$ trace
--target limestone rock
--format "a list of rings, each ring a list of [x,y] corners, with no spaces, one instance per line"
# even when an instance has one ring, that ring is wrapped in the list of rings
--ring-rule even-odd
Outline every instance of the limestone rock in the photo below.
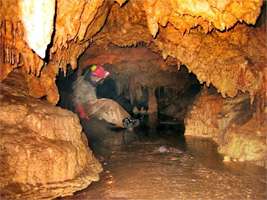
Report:
[[[85,0],[81,1],[60,0],[44,1],[34,1],[12,0],[8,1],[0,0],[0,25],[1,29],[0,34],[0,46],[3,50],[0,55],[0,80],[4,80],[14,68],[21,67],[27,78],[31,96],[40,98],[46,96],[49,102],[56,104],[59,99],[58,93],[55,82],[55,76],[60,68],[65,69],[69,63],[74,70],[77,66],[77,59],[80,55],[90,43],[90,38],[99,31],[105,21],[111,1],[98,0],[90,1]],[[42,16],[42,23],[35,15]],[[46,50],[46,45],[51,41],[51,45]],[[41,31],[36,39],[36,32]],[[33,27],[37,25],[42,25],[40,28]],[[36,54],[30,49],[32,48],[38,53]],[[42,60],[46,54],[46,61]],[[43,19],[45,14],[47,14],[46,19]],[[40,13],[35,9],[40,9]],[[123,1],[118,2],[123,4]]]
[[[249,92],[252,97],[261,90],[264,84],[264,69],[267,62],[266,29],[264,26],[257,28],[249,27],[243,24],[237,24],[228,31],[221,32],[215,29],[211,21],[215,20],[217,25],[225,28],[233,26],[230,24],[239,18],[238,11],[232,7],[237,2],[229,1],[220,4],[219,1],[171,1],[168,5],[163,1],[159,0],[149,1],[143,1],[143,7],[138,0],[128,1],[122,8],[117,5],[112,6],[107,22],[102,31],[96,35],[96,43],[104,45],[110,43],[123,47],[127,46],[132,47],[141,42],[145,42],[148,47],[154,51],[160,53],[165,58],[175,58],[178,63],[185,64],[190,72],[193,72],[201,83],[205,83],[208,87],[211,83],[223,96],[235,97],[238,93],[238,91]],[[215,11],[218,15],[214,14],[215,18],[207,20],[207,13],[198,13],[200,8],[204,7],[211,10],[217,6],[221,8]],[[242,11],[249,13],[249,8],[256,3],[246,1],[243,6],[247,8]],[[225,19],[228,23],[223,25],[224,17],[220,18],[225,11],[231,18]],[[157,26],[159,30],[155,38],[150,36],[149,29],[153,36]],[[194,12],[199,14],[199,17],[193,15]],[[193,16],[187,16],[188,12]],[[169,23],[165,24],[168,19]]]
[[[212,138],[216,140],[219,135],[219,126],[217,116],[217,114],[221,111],[223,103],[223,99],[217,95],[215,95],[209,94],[207,90],[205,90],[201,92],[201,93],[197,98],[193,104],[191,109],[187,115],[185,121],[186,130],[185,131],[185,135],[190,135],[204,137]]]
[[[193,72],[201,83],[205,83],[208,87],[211,83],[218,91],[224,97],[228,96],[233,97],[237,95],[238,91],[248,91],[252,97],[261,90],[264,80],[264,74],[263,70],[267,66],[264,64],[267,60],[266,54],[267,50],[265,39],[266,32],[262,28],[252,30],[244,26],[237,26],[223,36],[217,30],[207,35],[196,30],[184,35],[177,30],[172,26],[168,26],[162,30],[155,42],[156,47],[155,48],[162,51],[168,55],[176,58],[188,67],[189,71]]]
[[[260,10],[257,6],[262,5],[262,1],[250,0],[243,0],[238,2],[231,0],[225,1],[203,0],[172,0],[168,1],[168,3],[164,0],[146,0],[142,2],[147,16],[147,21],[149,29],[152,35],[155,36],[159,28],[158,24],[166,26],[167,22],[171,23],[178,29],[182,30],[183,32],[188,31],[192,28],[197,26],[201,26],[207,31],[211,30],[212,28],[216,28],[222,31],[231,27],[238,21],[244,21],[249,24],[253,22],[254,24]]]
[[[241,0],[237,2],[233,0],[218,1],[210,0],[167,0],[133,0],[129,1],[119,0],[115,3],[109,0],[94,0],[90,1],[84,0],[77,1],[67,0],[33,1],[12,0],[0,0],[0,39],[0,48],[3,50],[0,55],[0,80],[4,80],[14,68],[21,67],[27,77],[31,95],[38,98],[46,96],[48,101],[54,104],[60,99],[55,83],[55,78],[58,71],[63,68],[65,72],[68,64],[74,69],[77,67],[77,60],[87,47],[94,42],[105,44],[112,43],[123,46],[131,46],[143,41],[155,45],[154,49],[162,54],[165,59],[169,56],[176,58],[197,75],[199,80],[203,82],[212,83],[224,95],[235,96],[239,90],[250,92],[251,96],[258,92],[263,80],[261,70],[265,65],[266,59],[261,52],[266,53],[266,41],[259,42],[266,33],[255,35],[253,30],[249,37],[243,34],[233,34],[221,33],[231,39],[230,42],[221,39],[220,32],[215,31],[211,34],[206,34],[213,30],[225,30],[231,28],[238,22],[244,22],[248,24],[255,24],[263,2],[262,0]],[[34,8],[34,13],[43,14],[47,11],[47,19],[42,15],[42,23],[35,23],[36,15],[30,16],[25,8]],[[38,36],[43,36],[35,40],[30,34],[40,29],[28,30],[31,24],[40,25],[42,30]],[[46,46],[49,41],[51,42],[47,49],[44,61],[30,49],[32,48],[44,59]],[[259,54],[263,57],[254,62],[254,54]],[[242,40],[243,43],[231,43],[232,40],[237,41]],[[35,10],[40,7],[41,13]],[[52,25],[52,17],[55,16],[54,20]],[[45,41],[39,40],[45,38]]]
[[[26,37],[25,39],[30,47],[43,59],[45,59],[47,46],[50,42],[52,38],[52,34],[54,29],[54,27],[55,4],[55,0],[44,0],[36,1],[28,0],[26,1],[21,1],[20,8],[22,15],[22,19],[25,29],[26,33]]]
[[[258,165],[267,167],[267,158],[266,160],[267,152],[266,135],[267,131],[267,127],[266,123],[259,126],[257,125],[258,123],[255,118],[251,119],[251,120],[240,127],[233,127],[228,130],[225,135],[225,140],[224,145],[220,146],[219,151],[221,153],[228,156],[233,160],[242,161],[254,161]]]
[[[4,199],[50,199],[59,196],[71,195],[75,191],[80,190],[88,186],[91,182],[99,179],[98,173],[102,170],[100,163],[96,160],[88,146],[86,138],[80,126],[78,117],[71,112],[48,104],[46,102],[29,97],[27,88],[23,76],[18,73],[11,73],[7,79],[0,84],[1,93],[0,100],[0,197]]]
[[[219,146],[219,152],[233,160],[244,161],[252,161],[256,164],[264,165],[266,168],[267,148],[266,149],[267,128],[266,123],[264,123],[264,117],[266,120],[266,113],[260,113],[260,117],[256,115],[256,102],[251,104],[249,96],[245,94],[239,94],[237,97],[224,99],[215,92],[211,92],[205,89],[196,100],[189,113],[186,118],[186,128],[185,135],[189,135],[201,137],[207,137],[213,139]]]

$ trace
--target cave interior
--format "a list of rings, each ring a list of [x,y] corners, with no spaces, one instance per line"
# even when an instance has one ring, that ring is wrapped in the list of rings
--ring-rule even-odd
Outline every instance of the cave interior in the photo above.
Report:
[[[219,1],[207,0],[196,0],[192,1],[174,0],[167,1],[161,0],[114,0],[73,1],[55,0],[26,1],[20,0],[0,0],[1,19],[0,49],[0,199],[203,199],[267,199],[267,144],[267,103],[266,99],[267,87],[267,41],[266,2],[262,0]],[[98,103],[89,103],[87,118],[83,116],[75,99],[76,91],[82,91],[82,85],[74,86],[89,68],[93,75],[92,66],[102,67],[110,74],[95,85],[89,81],[94,87]],[[138,122],[137,126],[126,128],[124,121],[125,117]],[[81,97],[85,97],[91,92],[85,92]]]
[[[111,63],[105,63],[104,67],[112,74],[96,87],[96,92],[97,98],[107,98],[118,102],[132,117],[143,120],[139,128],[152,132],[157,129],[163,130],[177,129],[181,130],[178,134],[184,135],[184,119],[189,108],[192,104],[196,96],[204,85],[199,82],[194,74],[189,72],[185,65],[181,65],[178,71],[175,58],[167,64],[162,57],[148,49],[144,43],[140,43],[134,47],[121,47],[110,45],[107,50],[92,46],[87,49],[81,56],[78,62],[85,68],[94,63],[90,59],[95,60],[104,55],[108,57],[119,55],[119,60],[115,60]],[[71,95],[73,91],[72,86],[81,70],[77,69],[73,71],[70,65],[65,72],[60,70],[56,81],[60,96],[59,101],[57,105],[61,107],[75,112],[75,107],[72,102]],[[88,64],[83,66],[84,59]],[[217,90],[210,86],[211,90]],[[131,59],[128,60],[129,55],[131,55]],[[165,67],[167,70],[162,69]]]

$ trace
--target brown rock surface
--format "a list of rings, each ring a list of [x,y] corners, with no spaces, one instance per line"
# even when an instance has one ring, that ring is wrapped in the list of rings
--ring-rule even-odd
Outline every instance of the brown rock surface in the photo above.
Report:
[[[20,0],[14,0],[8,1],[0,0],[0,9],[1,13],[0,22],[1,31],[0,36],[0,46],[2,50],[0,56],[0,61],[1,65],[0,72],[0,80],[3,80],[15,67],[21,67],[26,75],[29,86],[31,96],[38,97],[47,96],[48,101],[55,104],[59,99],[58,92],[55,83],[55,77],[60,67],[64,69],[70,63],[74,70],[77,66],[76,62],[78,57],[90,43],[90,39],[103,25],[107,15],[110,1],[99,0],[89,1],[74,1],[56,0],[55,25],[51,47],[52,45],[51,51],[46,55],[48,62],[42,59],[30,49],[25,40],[26,27],[23,25],[21,11]]]
[[[218,113],[221,111],[223,103],[223,98],[222,98],[217,95],[210,95],[207,90],[205,90],[201,92],[201,93],[197,98],[192,106],[191,111],[187,114],[185,122],[186,128],[185,135],[191,135],[205,137],[212,138],[216,140],[219,136],[219,134]]]
[[[0,97],[0,195],[0,199],[50,199],[59,196],[71,195],[75,191],[80,190],[88,186],[91,182],[99,179],[98,174],[101,170],[101,165],[94,157],[88,146],[86,138],[80,126],[78,117],[71,112],[48,104],[46,102],[29,97],[27,88],[23,76],[18,73],[11,73],[6,80],[0,83],[1,96]]]
[[[58,90],[55,83],[56,75],[61,67],[64,71],[69,63],[73,69],[77,67],[77,59],[91,44],[98,44],[104,47],[109,43],[121,46],[132,46],[144,41],[148,47],[161,54],[164,59],[177,59],[176,63],[186,64],[189,70],[196,74],[197,78],[208,85],[212,83],[224,97],[228,96],[233,97],[238,95],[235,99],[223,99],[219,96],[204,94],[200,96],[187,119],[187,133],[210,136],[221,145],[221,152],[239,160],[262,160],[266,153],[264,149],[265,129],[260,122],[264,121],[262,110],[264,103],[256,104],[257,110],[261,109],[261,114],[254,115],[254,103],[244,117],[240,117],[240,113],[245,114],[245,109],[234,110],[239,103],[250,101],[259,94],[265,102],[266,94],[266,70],[267,56],[266,27],[254,28],[236,23],[255,24],[262,5],[263,0],[226,0],[222,1],[206,0],[128,0],[117,0],[117,2],[106,0],[79,1],[63,0],[55,0],[55,17],[53,27],[49,32],[46,42],[52,41],[47,49],[45,59],[41,59],[30,47],[26,37],[27,30],[22,18],[21,5],[21,0],[0,0],[0,80],[5,80],[1,85],[0,102],[0,125],[1,129],[0,146],[0,187],[3,197],[21,198],[49,198],[70,194],[74,191],[86,187],[92,180],[96,180],[100,167],[88,149],[76,116],[69,112],[29,97],[28,95],[38,98],[46,96],[48,101],[54,104],[59,100]],[[14,74],[7,79],[8,74],[16,68],[20,68],[28,85],[27,89],[22,77]],[[251,98],[246,95],[239,95],[239,91],[248,92]],[[254,151],[246,150],[247,146],[252,146]],[[226,112],[229,116],[220,114]],[[263,120],[257,120],[260,116]]]
[[[112,64],[105,67],[113,75],[119,79],[118,83],[128,81],[133,83],[133,85],[138,85],[147,86],[154,89],[160,86],[168,86],[170,87],[174,85],[181,90],[184,86],[184,82],[188,79],[188,72],[178,72],[176,64],[178,62],[168,63],[173,66],[168,66],[162,57],[149,49],[145,47],[127,48],[122,48],[114,46],[111,46],[106,49],[103,49],[102,46],[96,46],[87,50],[79,60],[79,73],[82,73],[82,70],[92,64]]]
[[[258,121],[254,118],[246,123],[240,127],[237,126],[229,128],[225,134],[224,143],[219,149],[219,152],[230,157],[232,160],[243,161],[257,161],[253,163],[255,164],[267,167],[267,148],[266,139],[267,127],[266,123],[260,126]]]
[[[235,25],[232,29],[222,32],[215,29],[206,33],[205,28],[197,26],[199,23],[195,22],[197,27],[191,29],[190,26],[184,25],[186,28],[181,28],[172,23],[168,23],[163,27],[159,27],[159,32],[154,39],[148,34],[148,29],[146,12],[147,10],[135,1],[130,1],[121,8],[117,5],[113,5],[106,24],[103,29],[95,38],[95,43],[104,45],[110,43],[112,43],[123,47],[127,46],[131,47],[143,41],[154,51],[162,54],[163,58],[168,60],[169,57],[177,59],[177,65],[185,64],[189,70],[195,74],[200,82],[204,82],[207,85],[213,84],[224,97],[228,96],[233,97],[237,95],[238,91],[248,91],[253,98],[257,92],[259,94],[263,87],[264,71],[267,61],[266,31],[265,27],[255,28],[240,24]],[[163,16],[167,9],[154,9],[159,13],[153,14]],[[162,7],[167,6],[161,1],[153,1],[156,7],[161,2]],[[183,26],[182,22],[185,22],[186,14],[179,25]],[[191,30],[185,33],[184,29]],[[227,2],[231,5],[231,0]]]
[[[252,0],[243,0],[238,2],[231,0],[223,0],[219,1],[209,0],[171,0],[167,2],[164,0],[144,0],[143,4],[147,17],[148,26],[150,31],[153,36],[155,36],[159,28],[158,24],[165,26],[168,22],[175,26],[175,27],[183,32],[188,31],[192,28],[198,26],[202,26],[206,32],[214,28],[216,28],[222,31],[231,27],[238,21],[244,21],[249,24],[254,24],[260,10],[258,6],[262,4],[262,1]]]
[[[266,32],[263,28],[252,30],[244,26],[237,26],[230,32],[226,33],[228,37],[221,37],[225,35],[215,31],[209,34],[204,34],[198,31],[193,31],[189,34],[183,35],[174,28],[170,26],[164,29],[155,42],[157,49],[162,50],[162,54],[169,55],[175,57],[187,66],[189,70],[193,72],[201,83],[205,82],[208,87],[212,83],[222,95],[224,97],[228,96],[233,97],[237,95],[238,91],[248,91],[252,97],[262,89],[263,85],[264,68],[266,68],[267,59],[266,55],[267,49],[265,36]]]
[[[0,0],[1,15],[0,19],[1,33],[0,46],[2,50],[0,56],[0,80],[4,79],[14,68],[21,67],[26,75],[30,90],[30,94],[35,97],[47,96],[48,101],[55,104],[59,98],[58,92],[55,83],[55,76],[60,68],[66,70],[68,63],[75,69],[77,65],[77,59],[89,45],[95,42],[107,44],[109,42],[123,46],[134,45],[138,42],[142,41],[155,43],[155,50],[162,53],[164,58],[171,56],[178,59],[197,75],[200,81],[211,83],[224,95],[235,96],[238,90],[249,91],[252,96],[257,93],[262,83],[262,75],[261,70],[266,62],[266,56],[256,61],[252,57],[260,51],[266,53],[266,46],[264,42],[258,43],[264,37],[264,33],[256,34],[254,30],[249,31],[248,37],[244,32],[234,28],[233,34],[222,33],[230,42],[248,38],[241,43],[231,44],[217,35],[219,31],[215,31],[211,34],[205,34],[215,29],[223,30],[231,28],[238,22],[244,22],[248,24],[254,24],[259,14],[263,0],[241,0],[237,2],[232,0],[217,1],[211,0],[173,0],[169,1],[161,0],[133,0],[129,1],[119,0],[115,3],[108,0],[79,1],[63,0],[56,0],[54,30],[45,60],[43,60],[28,47],[25,36],[27,26],[23,24],[20,0]],[[156,36],[160,32],[156,39],[151,38]],[[101,29],[105,23],[104,30]],[[99,31],[104,34],[97,34]]]
[[[186,126],[185,135],[189,135],[212,138],[219,146],[219,152],[225,155],[227,160],[250,161],[256,161],[255,164],[266,165],[267,157],[267,146],[266,148],[267,128],[266,123],[264,123],[264,119],[266,119],[266,113],[261,113],[257,117],[256,110],[256,102],[251,103],[248,95],[244,94],[240,94],[234,98],[223,98],[216,92],[209,90],[204,90],[196,100],[186,118]]]

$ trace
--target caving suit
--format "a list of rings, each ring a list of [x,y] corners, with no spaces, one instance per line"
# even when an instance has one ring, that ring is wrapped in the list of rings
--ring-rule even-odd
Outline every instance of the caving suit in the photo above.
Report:
[[[96,88],[93,83],[85,79],[84,76],[79,76],[72,86],[73,92],[73,102],[75,106],[76,111],[82,119],[90,119],[90,117],[95,117],[101,120],[104,120],[118,127],[127,128],[131,128],[139,125],[139,120],[132,118],[124,109],[124,108],[115,101],[111,99],[103,98],[98,99],[96,95]]]

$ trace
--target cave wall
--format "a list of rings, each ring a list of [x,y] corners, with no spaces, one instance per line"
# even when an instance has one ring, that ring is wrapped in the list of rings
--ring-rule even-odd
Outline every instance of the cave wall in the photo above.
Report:
[[[1,26],[1,52],[0,61],[1,65],[0,78],[1,80],[5,79],[12,70],[19,67],[26,75],[27,81],[30,91],[31,96],[39,98],[45,96],[49,102],[55,104],[59,98],[57,88],[55,84],[55,77],[60,68],[66,69],[67,64],[71,64],[74,70],[77,66],[77,58],[85,49],[90,43],[92,36],[96,34],[103,25],[110,7],[111,1],[98,0],[90,1],[67,1],[63,0],[53,1],[48,1],[55,4],[55,7],[53,19],[53,31],[51,41],[46,52],[45,59],[38,56],[35,49],[31,49],[32,45],[28,43],[30,35],[27,34],[28,28],[24,22],[34,20],[31,16],[24,16],[23,13],[28,13],[23,11],[24,7],[22,5],[23,1],[15,0],[7,1],[1,0],[0,4],[1,14],[0,22]],[[37,11],[45,12],[45,5]],[[32,5],[31,9],[36,9],[32,0]],[[38,29],[38,26],[32,29]],[[47,1],[46,4],[50,5]],[[121,3],[124,1],[118,1]]]
[[[235,98],[223,98],[218,94],[214,88],[205,88],[198,96],[192,106],[190,111],[187,113],[185,121],[185,136],[193,136],[210,138],[218,144],[218,151],[224,155],[224,161],[248,161],[267,168],[267,148],[266,144],[267,130],[267,126],[266,121],[267,115],[266,111],[258,113],[258,104],[259,98],[252,102],[251,101],[250,96],[246,93],[239,93]],[[267,105],[265,103],[265,110]]]
[[[88,146],[88,142],[80,124],[78,117],[72,112],[53,106],[47,102],[39,100],[29,96],[29,91],[24,76],[21,72],[16,71],[9,74],[7,78],[0,84],[1,95],[0,96],[0,195],[0,199],[51,199],[56,197],[69,195],[78,190],[84,189],[93,181],[97,181],[102,168],[100,164],[93,155]]]

